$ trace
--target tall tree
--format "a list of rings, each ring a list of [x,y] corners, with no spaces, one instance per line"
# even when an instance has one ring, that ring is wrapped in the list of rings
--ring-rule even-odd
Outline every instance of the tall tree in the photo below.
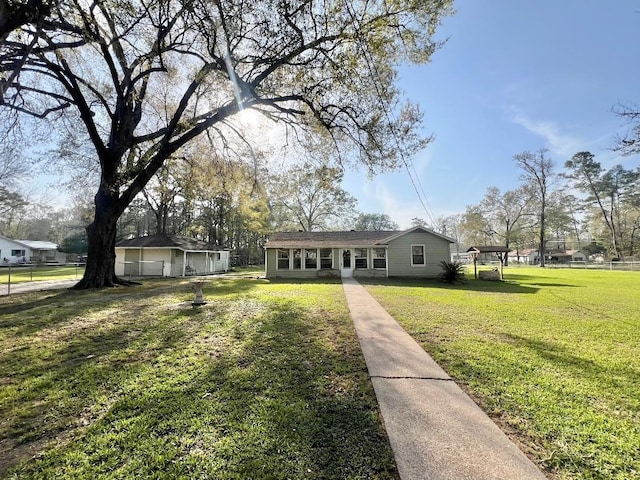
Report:
[[[9,34],[27,25],[37,25],[43,23],[47,17],[51,12],[53,6],[56,2],[53,0],[49,1],[45,0],[0,0],[0,44],[5,42]]]
[[[483,199],[480,203],[480,207],[485,217],[488,221],[495,236],[499,239],[500,243],[508,247],[517,239],[524,222],[530,214],[534,192],[527,184],[516,189],[502,193],[497,187],[489,187]]]
[[[625,134],[617,136],[615,141],[614,150],[621,153],[623,155],[632,155],[640,153],[640,105],[631,104],[627,105],[620,104],[614,108],[614,113],[627,122],[630,128],[628,130]]]
[[[416,226],[428,228],[428,222],[425,220],[421,218],[417,217],[413,217],[411,220],[411,225],[412,227],[416,227]]]
[[[629,201],[631,206],[637,197],[639,172],[625,169],[618,164],[607,171],[595,160],[595,156],[589,152],[578,152],[569,160],[565,164],[567,171],[564,175],[574,187],[586,194],[586,201],[595,206],[609,234],[610,250],[616,258],[623,259],[625,255],[624,247],[625,225],[623,214],[625,202]]]
[[[71,110],[80,118],[87,140],[93,145],[101,176],[95,199],[95,216],[88,228],[88,259],[85,273],[77,288],[101,287],[122,283],[115,275],[115,241],[117,220],[166,160],[205,131],[222,143],[233,133],[226,123],[242,109],[259,108],[268,115],[311,132],[323,132],[343,153],[341,158],[352,158],[372,171],[395,167],[403,156],[425,146],[425,139],[416,135],[421,120],[412,106],[403,109],[399,91],[395,86],[397,66],[407,62],[427,62],[439,44],[432,39],[443,15],[451,13],[450,0],[400,0],[392,2],[325,0],[318,2],[269,2],[250,5],[241,0],[188,1],[154,0],[150,2],[97,0],[92,2],[62,2],[50,14],[53,20],[71,25],[57,31],[22,27],[20,34],[10,33],[5,42],[5,61],[0,62],[0,73],[7,73],[21,63],[20,75],[12,78],[5,95],[8,107],[40,118]]]
[[[399,229],[399,225],[390,218],[388,214],[365,213],[361,213],[356,220],[355,225],[355,229],[359,231],[374,231],[395,230]]]
[[[270,195],[274,217],[277,229],[300,229],[304,231],[330,230],[333,223],[339,223],[346,218],[352,219],[357,214],[355,209],[357,200],[341,187],[343,173],[341,169],[324,166],[316,167],[307,162],[292,168],[277,177],[273,183]]]
[[[538,203],[539,259],[541,268],[545,266],[546,235],[547,209],[553,175],[553,164],[552,160],[546,157],[547,149],[541,149],[536,152],[531,152],[525,151],[514,156],[514,161],[523,171],[522,178],[533,187],[537,197]]]

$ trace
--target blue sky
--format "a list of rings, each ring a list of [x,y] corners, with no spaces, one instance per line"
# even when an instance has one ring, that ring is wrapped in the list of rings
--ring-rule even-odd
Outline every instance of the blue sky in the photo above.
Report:
[[[611,150],[616,133],[623,133],[629,127],[611,111],[617,103],[640,103],[640,0],[457,0],[455,16],[446,18],[436,37],[448,40],[427,65],[406,68],[401,71],[401,87],[411,100],[419,104],[425,115],[425,132],[435,134],[435,141],[412,159],[416,186],[426,200],[428,214],[424,209],[406,171],[378,176],[369,182],[364,171],[346,173],[344,187],[359,200],[359,210],[369,213],[386,213],[404,228],[409,227],[412,217],[425,218],[464,212],[467,205],[479,203],[490,185],[505,191],[518,186],[520,173],[513,161],[513,154],[547,148],[558,172],[569,158],[578,151],[591,151],[606,168],[619,163],[631,169],[640,164],[639,157],[620,157]]]

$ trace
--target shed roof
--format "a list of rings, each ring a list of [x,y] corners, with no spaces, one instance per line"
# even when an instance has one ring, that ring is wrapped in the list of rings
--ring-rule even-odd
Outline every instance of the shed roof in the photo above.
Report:
[[[187,251],[211,251],[220,250],[217,246],[211,247],[207,242],[190,237],[179,235],[159,234],[133,238],[124,240],[117,243],[115,247],[122,248],[174,248]]]
[[[491,245],[489,246],[472,246],[466,251],[473,253],[504,253],[510,251],[509,247],[505,246],[499,246]]]

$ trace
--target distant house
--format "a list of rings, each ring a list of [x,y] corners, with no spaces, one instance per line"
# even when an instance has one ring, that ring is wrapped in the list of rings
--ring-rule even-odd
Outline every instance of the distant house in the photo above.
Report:
[[[538,263],[539,255],[539,249],[526,248],[528,249],[513,250],[508,253],[508,259],[509,263],[514,263],[530,265],[534,265]]]
[[[414,227],[403,231],[350,231],[328,232],[279,232],[271,235],[265,245],[265,273],[268,278],[281,277],[297,278],[327,276],[346,277],[357,276],[378,277],[436,277],[441,271],[440,262],[450,260],[450,245],[454,240],[423,227]]]
[[[566,263],[578,261],[586,261],[587,257],[583,252],[576,250],[561,250],[559,251],[553,251],[548,254],[548,258],[551,263]]]
[[[13,240],[0,235],[0,262],[6,264],[37,263],[65,263],[65,255],[58,251],[58,245],[54,243],[46,241],[20,240]]]
[[[229,271],[229,250],[209,247],[207,243],[190,237],[175,235],[161,234],[122,240],[116,244],[116,275],[123,276],[149,276],[178,277],[192,275],[204,275]]]

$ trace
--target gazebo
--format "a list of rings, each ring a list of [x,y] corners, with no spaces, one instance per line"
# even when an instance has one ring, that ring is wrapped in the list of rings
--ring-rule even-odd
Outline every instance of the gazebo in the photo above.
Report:
[[[474,278],[478,279],[477,268],[477,259],[480,254],[489,254],[494,253],[499,260],[500,264],[499,279],[502,280],[503,278],[503,269],[506,258],[510,249],[506,246],[497,246],[493,245],[491,246],[474,246],[470,247],[467,251],[473,258],[474,270]]]

